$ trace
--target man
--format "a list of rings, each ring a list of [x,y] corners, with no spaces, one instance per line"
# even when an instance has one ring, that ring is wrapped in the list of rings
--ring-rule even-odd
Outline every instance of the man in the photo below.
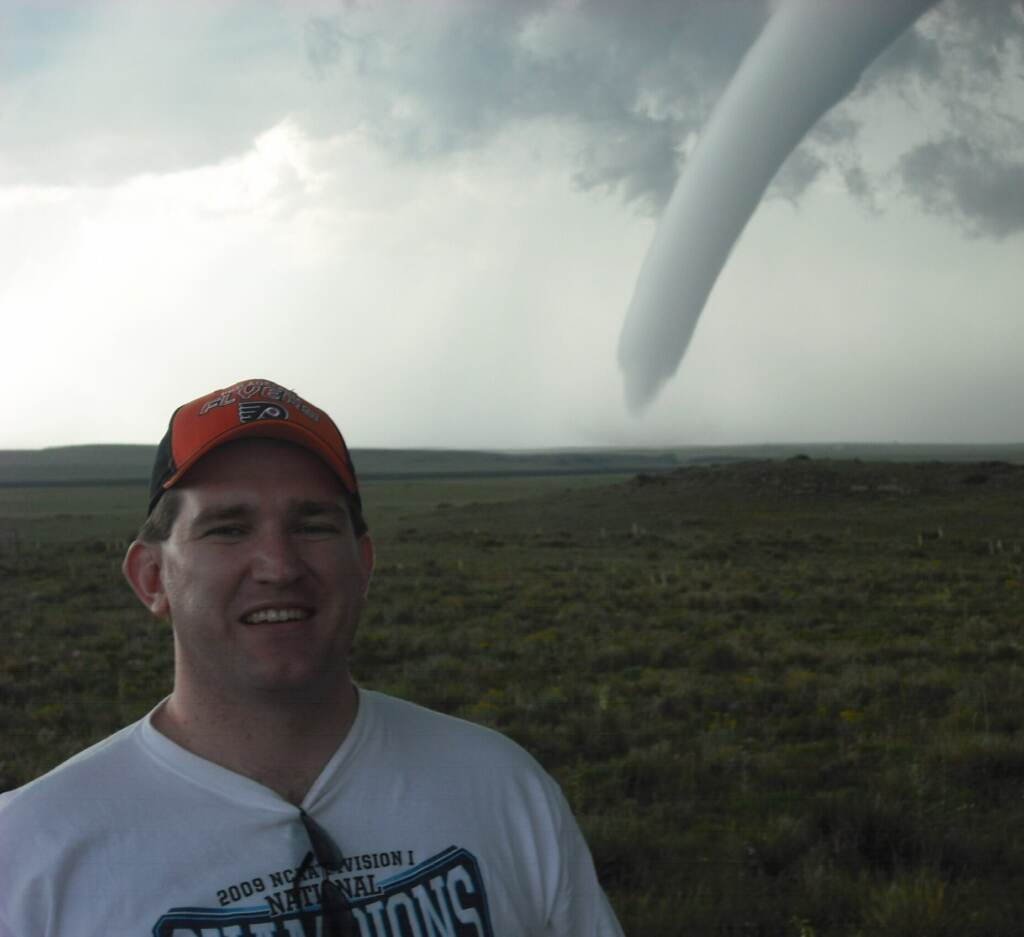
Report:
[[[157,453],[148,520],[123,560],[124,575],[143,604],[174,629],[174,691],[146,717],[0,800],[0,937],[305,937],[339,935],[370,937],[530,937],[622,934],[596,879],[588,849],[558,787],[523,750],[499,734],[354,685],[347,666],[375,560],[354,470],[343,438],[329,416],[273,382],[252,379],[178,407]]]

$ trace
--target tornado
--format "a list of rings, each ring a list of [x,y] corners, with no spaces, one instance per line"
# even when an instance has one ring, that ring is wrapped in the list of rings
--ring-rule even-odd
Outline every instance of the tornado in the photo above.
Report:
[[[865,68],[937,0],[784,0],[754,42],[714,109],[666,207],[640,271],[619,339],[618,356],[627,407],[635,415],[645,410],[680,366],[710,291],[733,246],[780,166],[821,116],[853,90]]]

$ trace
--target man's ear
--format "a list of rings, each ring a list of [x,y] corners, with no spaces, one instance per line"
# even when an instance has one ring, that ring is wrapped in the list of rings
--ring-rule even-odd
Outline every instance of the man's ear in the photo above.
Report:
[[[364,533],[357,541],[357,545],[359,552],[359,558],[362,577],[362,594],[364,598],[368,595],[369,587],[375,560],[375,551],[372,539],[368,533]]]
[[[128,548],[122,566],[122,571],[129,584],[143,605],[158,618],[169,618],[169,605],[163,587],[161,561],[162,557],[160,545],[135,540]]]

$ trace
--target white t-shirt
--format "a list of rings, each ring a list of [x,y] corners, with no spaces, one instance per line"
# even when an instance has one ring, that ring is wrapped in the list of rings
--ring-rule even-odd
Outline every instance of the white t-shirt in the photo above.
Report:
[[[293,874],[311,848],[297,808],[267,787],[188,752],[155,730],[150,714],[27,785],[0,796],[0,937],[305,937],[295,897],[307,908],[317,905],[324,872],[317,864],[296,893]],[[342,871],[328,876],[345,889],[362,937],[617,937],[622,933],[596,879],[589,851],[559,787],[522,748],[496,732],[373,691],[359,690],[359,712],[349,734],[307,794],[302,807],[335,840],[346,860]]]

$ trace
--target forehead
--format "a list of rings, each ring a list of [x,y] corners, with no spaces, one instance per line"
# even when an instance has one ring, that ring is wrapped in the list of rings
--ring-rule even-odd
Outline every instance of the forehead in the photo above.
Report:
[[[305,449],[287,442],[271,439],[247,439],[227,443],[205,456],[194,465],[178,484],[187,502],[193,503],[232,498],[247,502],[272,503],[281,500],[307,499],[343,501],[345,494],[342,484],[332,470],[317,456]]]

